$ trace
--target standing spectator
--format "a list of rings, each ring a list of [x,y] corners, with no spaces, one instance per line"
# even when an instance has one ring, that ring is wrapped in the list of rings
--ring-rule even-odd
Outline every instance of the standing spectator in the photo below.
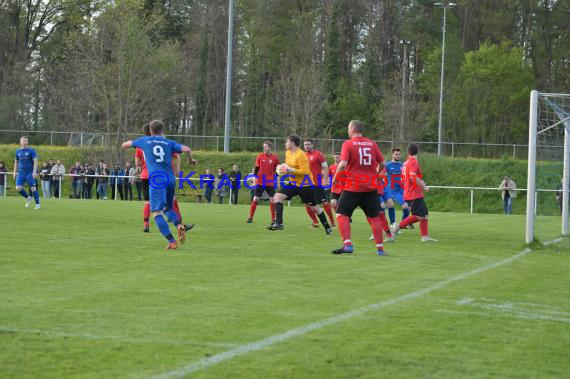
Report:
[[[98,176],[97,193],[98,195],[97,199],[107,200],[107,188],[109,183],[109,179],[110,171],[108,168],[106,163],[102,163],[102,165],[96,169],[96,175]]]
[[[207,203],[212,203],[212,196],[214,185],[215,178],[210,169],[206,169],[205,172],[204,179],[203,181],[205,185],[204,191],[204,195],[206,199]]]
[[[45,198],[50,198],[51,196],[51,171],[52,167],[46,162],[45,161],[40,171],[40,178],[43,196]]]
[[[110,182],[112,193],[112,199],[116,201],[116,192],[117,190],[121,200],[123,200],[123,180],[122,176],[124,176],[124,171],[120,167],[119,163],[117,162],[111,174],[111,178]]]
[[[62,179],[63,181],[63,176],[65,173],[65,168],[63,164],[61,164],[60,160],[57,160],[55,165],[52,167],[51,174],[52,180],[53,196],[57,198],[61,197],[60,196],[60,185]]]
[[[219,199],[219,204],[223,204],[224,198],[228,195],[229,189],[228,177],[225,173],[224,169],[223,168],[219,168],[217,178],[215,184],[216,192]]]
[[[81,192],[83,179],[81,175],[83,169],[80,162],[76,162],[75,166],[71,168],[70,173],[71,177],[72,193],[69,198],[81,199]]]
[[[241,171],[239,169],[238,165],[234,164],[232,168],[232,172],[228,176],[230,180],[231,188],[231,204],[237,205],[236,204],[238,203],[238,199],[239,187],[242,175]]]
[[[133,179],[136,188],[138,201],[141,201],[143,193],[142,192],[142,180],[141,182],[142,167],[138,166],[134,168],[134,174],[135,178]]]
[[[510,176],[505,176],[500,186],[504,209],[504,214],[509,216],[512,212],[512,201],[516,196],[516,187],[515,182],[511,180]]]
[[[3,161],[0,161],[0,196],[5,196],[6,186],[6,173],[7,171],[5,165]]]
[[[99,193],[98,189],[99,185],[99,178],[98,176],[99,174],[103,169],[104,162],[103,161],[99,161],[99,162],[96,168],[95,167],[95,172],[96,176],[95,180],[96,196],[98,200],[99,198]]]
[[[123,183],[124,200],[133,200],[133,189],[132,191],[133,178],[124,178]],[[135,169],[131,166],[130,162],[126,162],[125,165],[124,175],[127,176],[134,176],[135,172]]]
[[[93,185],[95,181],[95,171],[92,164],[86,164],[86,165],[83,171],[83,199],[91,199],[92,197],[92,193]]]

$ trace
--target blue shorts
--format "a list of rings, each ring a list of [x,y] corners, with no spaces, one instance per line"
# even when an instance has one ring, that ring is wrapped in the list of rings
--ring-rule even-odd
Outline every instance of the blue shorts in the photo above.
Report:
[[[175,190],[176,185],[175,180],[170,180],[167,184],[165,188],[156,188],[151,185],[149,188],[149,194],[150,208],[151,212],[163,211],[172,209],[174,200]]]
[[[387,199],[391,199],[396,202],[401,206],[405,203],[405,201],[403,197],[403,193],[399,191],[390,190],[386,190],[384,194],[384,198]]]
[[[33,174],[31,173],[24,174],[18,173],[16,179],[16,186],[19,187],[23,187],[26,183],[31,187],[36,187],[37,184],[35,179],[33,178]]]

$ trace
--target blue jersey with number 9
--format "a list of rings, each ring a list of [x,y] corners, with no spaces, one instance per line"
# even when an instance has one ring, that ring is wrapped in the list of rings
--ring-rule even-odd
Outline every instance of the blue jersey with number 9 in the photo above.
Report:
[[[161,136],[145,136],[133,141],[132,147],[143,149],[145,160],[149,175],[149,178],[153,173],[162,172],[172,177],[174,177],[172,166],[172,155],[175,153],[182,153],[183,145]]]

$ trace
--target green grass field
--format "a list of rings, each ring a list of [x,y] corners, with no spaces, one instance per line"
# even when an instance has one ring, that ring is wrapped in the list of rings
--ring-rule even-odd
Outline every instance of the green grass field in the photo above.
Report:
[[[140,202],[60,200],[42,201],[42,210],[25,209],[23,198],[1,198],[0,378],[138,378],[187,376],[194,378],[565,378],[570,370],[570,240],[517,255],[523,249],[524,217],[516,216],[432,213],[430,232],[440,243],[420,244],[418,230],[405,231],[395,243],[386,245],[389,257],[375,256],[367,223],[360,213],[354,217],[353,234],[356,250],[354,256],[332,256],[330,250],[341,245],[338,233],[328,238],[323,231],[309,228],[309,220],[303,208],[295,207],[285,209],[286,231],[267,232],[268,208],[259,206],[254,224],[245,224],[248,207],[198,204],[181,204],[184,216],[197,225],[182,248],[172,253],[161,250],[166,244],[154,226],[151,234],[142,234]],[[555,238],[561,229],[559,217],[539,217],[536,231],[543,242]]]

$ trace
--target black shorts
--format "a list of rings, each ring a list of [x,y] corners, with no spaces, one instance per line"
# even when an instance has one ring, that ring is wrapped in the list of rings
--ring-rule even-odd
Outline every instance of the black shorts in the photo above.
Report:
[[[316,200],[318,204],[325,203],[328,201],[325,189],[320,187],[316,187],[312,190],[314,190],[315,201]]]
[[[378,193],[376,190],[369,192],[352,192],[344,190],[340,196],[339,201],[338,199],[337,213],[350,217],[352,217],[354,211],[357,207],[361,208],[367,217],[372,218],[379,216],[379,210]]]
[[[144,201],[148,201],[150,200],[149,191],[149,180],[147,179],[141,179],[142,186],[143,196]]]
[[[318,204],[315,198],[315,192],[313,186],[300,187],[296,187],[282,186],[278,192],[283,194],[287,196],[287,200],[291,200],[294,197],[298,195],[301,199],[303,203],[308,205],[313,206]]]
[[[254,196],[262,199],[264,191],[268,193],[267,194],[270,198],[274,197],[275,192],[275,188],[272,186],[268,186],[258,185],[254,190]]]
[[[410,207],[410,211],[412,215],[424,218],[429,214],[427,206],[424,200],[424,198],[418,198],[418,199],[406,201]]]
[[[331,192],[331,200],[336,200],[338,201],[340,199],[341,193],[337,193]]]

